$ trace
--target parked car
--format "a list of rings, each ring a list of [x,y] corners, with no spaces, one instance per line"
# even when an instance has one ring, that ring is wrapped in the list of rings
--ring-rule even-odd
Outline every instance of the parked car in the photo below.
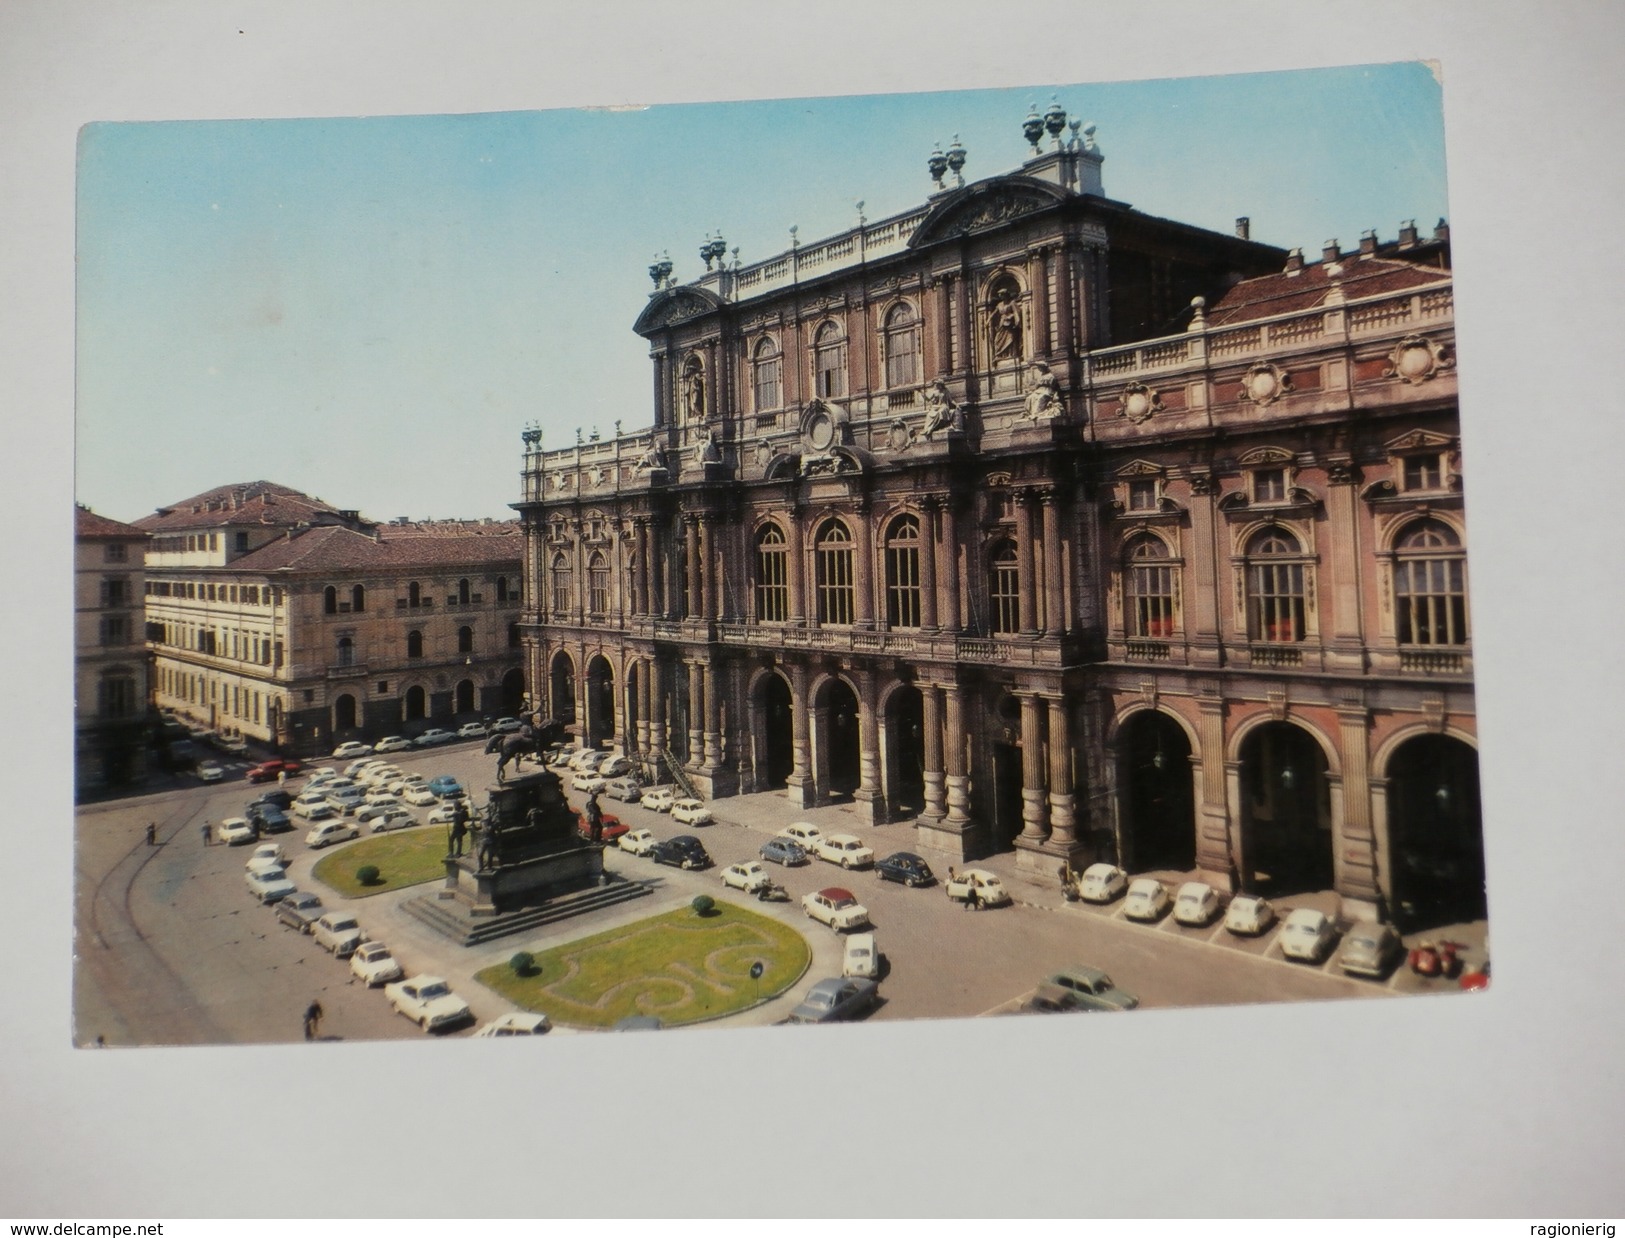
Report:
[[[465,799],[461,800],[447,799],[439,802],[431,811],[428,816],[428,823],[432,825],[441,824],[450,824],[454,822],[457,808],[461,803],[468,821],[475,819],[472,804]]]
[[[280,773],[291,777],[301,772],[302,766],[298,761],[290,759],[271,759],[249,767],[245,772],[245,778],[252,783],[259,783],[277,780]]]
[[[1086,868],[1079,882],[1079,896],[1086,901],[1103,904],[1111,902],[1125,893],[1127,886],[1127,875],[1122,869],[1110,863],[1100,862]]]
[[[413,742],[418,747],[430,747],[457,741],[457,736],[451,732],[441,728],[431,728],[418,735]]]
[[[465,792],[458,779],[450,775],[439,775],[428,781],[427,788],[436,796],[443,799],[462,797]]]
[[[262,792],[256,800],[250,805],[250,810],[256,805],[274,806],[285,812],[289,810],[295,798],[291,792],[279,788]]]
[[[274,874],[280,876],[286,876],[286,861],[278,858],[251,858],[245,865],[245,872],[252,874]]]
[[[836,834],[819,837],[813,844],[812,854],[824,861],[837,864],[844,869],[855,869],[873,864],[874,856],[872,849],[863,844],[857,837],[847,834]]]
[[[200,780],[206,783],[214,783],[224,780],[226,774],[224,768],[214,761],[204,761],[197,766],[196,773]]]
[[[799,844],[787,838],[775,837],[766,841],[759,849],[759,854],[763,860],[777,863],[787,867],[795,866],[808,861],[808,856],[804,848]]]
[[[371,745],[358,741],[346,741],[335,748],[332,754],[333,758],[342,760],[361,757],[374,751]]]
[[[752,895],[772,882],[772,879],[760,863],[752,861],[730,865],[723,869],[720,875],[724,885],[730,888],[735,888]]]
[[[1283,955],[1294,960],[1319,963],[1324,957],[1336,938],[1336,924],[1323,912],[1310,908],[1299,908],[1289,913],[1278,936]]]
[[[400,979],[404,976],[403,969],[384,944],[380,942],[364,942],[357,948],[351,959],[351,970],[353,975],[369,987]]]
[[[1113,1011],[1134,1009],[1140,1004],[1137,997],[1115,986],[1109,975],[1098,969],[1085,966],[1075,966],[1053,973],[1045,983],[1066,991],[1082,1007],[1087,1009]]]
[[[869,979],[878,979],[880,958],[874,932],[853,933],[844,940],[842,977],[859,977]]]
[[[672,820],[679,824],[692,827],[712,824],[714,818],[711,812],[700,800],[689,798],[675,800],[670,811]]]
[[[366,792],[360,787],[349,787],[327,793],[327,802],[337,815],[352,815],[361,807],[365,800]]]
[[[545,1013],[510,1012],[480,1027],[473,1035],[477,1038],[498,1038],[541,1035],[547,1033],[551,1026],[549,1018]]]
[[[289,894],[278,903],[276,914],[279,921],[304,933],[309,933],[315,922],[326,911],[319,896],[311,892],[302,891]]]
[[[342,776],[348,778],[354,778],[367,769],[378,766],[390,765],[390,763],[379,758],[368,756],[350,762],[343,771]],[[330,768],[323,768],[312,778],[336,776],[334,771]],[[370,748],[366,751],[371,752]]]
[[[1399,933],[1391,924],[1362,922],[1351,929],[1345,938],[1338,964],[1344,973],[1382,979],[1404,953],[1404,945]]]
[[[384,789],[378,789],[367,792],[364,797],[362,808],[373,807],[399,807],[402,803],[398,796]],[[358,808],[358,814],[362,810]]]
[[[601,818],[599,841],[605,843],[613,843],[630,831],[629,827],[613,815],[603,814]],[[577,832],[579,837],[591,841],[591,831],[584,815],[577,815]]]
[[[913,853],[896,852],[876,862],[875,870],[882,880],[899,882],[911,888],[929,885],[934,879],[934,875],[925,859]]]
[[[517,718],[504,716],[497,719],[490,727],[491,732],[505,734],[522,730],[523,724]]]
[[[1147,922],[1157,921],[1168,911],[1170,903],[1167,891],[1162,882],[1154,878],[1144,877],[1133,880],[1128,889],[1124,909],[1126,918]]]
[[[397,765],[381,763],[365,767],[348,780],[336,780],[327,789],[349,782],[368,790],[387,789],[389,783],[407,777]]]
[[[284,868],[288,862],[281,846],[275,843],[265,843],[257,846],[245,865],[245,869],[250,870],[257,864],[263,865],[268,862]]]
[[[638,779],[633,776],[624,776],[610,779],[606,784],[603,793],[606,797],[620,802],[637,803],[641,801],[643,791]]]
[[[641,806],[646,809],[658,812],[669,812],[675,801],[674,788],[667,786],[659,786],[650,788],[643,793],[640,799]]]
[[[1459,987],[1462,991],[1481,991],[1486,989],[1490,986],[1491,978],[1491,962],[1487,957],[1481,967],[1475,970],[1470,970],[1463,973],[1458,981]]]
[[[951,874],[945,883],[944,888],[948,898],[953,901],[963,902],[978,907],[989,907],[1010,903],[1013,899],[996,874],[977,868],[970,868]]]
[[[831,978],[817,982],[808,992],[805,998],[788,1016],[787,1022],[794,1024],[815,1024],[851,1019],[871,1009],[878,1002],[878,986],[873,980],[858,978]]]
[[[380,833],[403,829],[412,828],[418,825],[418,820],[410,810],[396,806],[363,809],[357,816],[357,826],[364,826],[372,833]]]
[[[455,734],[460,739],[484,739],[487,735],[487,730],[484,724],[479,722],[468,722],[459,727]]]
[[[242,757],[247,755],[248,749],[245,739],[240,736],[235,735],[231,736],[216,736],[214,742],[220,750],[234,757]]]
[[[401,798],[405,793],[415,787],[426,787],[427,781],[422,775],[415,773],[409,773],[391,777],[382,784],[382,789]]]
[[[399,797],[404,803],[416,807],[431,806],[438,802],[439,796],[426,785],[414,784],[406,787]]]
[[[257,828],[262,835],[266,834],[287,832],[292,829],[292,822],[283,810],[274,805],[257,802],[248,806],[246,813],[247,817]]]
[[[796,822],[778,831],[777,837],[785,838],[796,843],[810,855],[814,853],[816,841],[822,836],[820,830],[814,825],[804,822]]]
[[[656,863],[673,865],[688,870],[706,869],[712,862],[699,839],[684,835],[658,843],[651,854]]]
[[[576,750],[568,759],[568,768],[577,773],[592,771],[596,773],[596,768],[608,755],[604,750],[589,747]]]
[[[337,815],[322,792],[304,794],[296,799],[292,807],[292,815],[313,823],[332,818]]]
[[[601,793],[605,788],[607,780],[593,772],[584,770],[576,772],[571,781],[572,789],[589,794],[596,792]]]
[[[806,915],[827,925],[837,932],[862,927],[870,923],[868,910],[859,903],[851,891],[838,887],[830,887],[804,896],[801,901]]]
[[[381,754],[398,751],[410,751],[413,747],[412,741],[401,736],[388,736],[374,744],[372,751]]]
[[[385,985],[384,992],[394,1010],[417,1024],[426,1032],[466,1021],[472,1018],[470,1007],[453,993],[445,980],[435,976],[422,975]]]
[[[1075,992],[1053,984],[1046,983],[1040,985],[1029,998],[1022,1003],[1020,1010],[1026,1013],[1072,1013],[1087,1012],[1096,1008],[1082,1003]]]
[[[631,758],[621,754],[617,754],[609,757],[598,766],[597,773],[607,779],[622,777],[630,772],[633,768]]]
[[[245,879],[248,889],[262,905],[285,901],[289,896],[297,897],[295,884],[286,878],[281,868],[274,868],[263,871],[250,871],[245,874]]]
[[[641,856],[651,856],[659,844],[652,832],[646,829],[633,829],[618,840],[619,848],[631,854]]]
[[[339,958],[348,958],[365,939],[365,934],[354,914],[346,911],[332,911],[325,914],[316,921],[311,933],[316,942]]]
[[[1174,901],[1174,918],[1180,924],[1190,926],[1202,926],[1211,922],[1220,910],[1220,899],[1216,890],[1205,882],[1191,881],[1180,886]]]
[[[313,849],[318,849],[343,841],[354,839],[359,836],[359,831],[355,824],[338,819],[321,822],[306,834],[305,843]]]
[[[244,817],[231,817],[221,821],[216,828],[216,834],[219,841],[231,845],[251,843],[257,840],[258,835],[256,827]]]
[[[1234,935],[1257,936],[1265,932],[1275,923],[1276,914],[1271,904],[1265,899],[1256,895],[1243,894],[1233,897],[1226,911],[1224,922],[1225,929]]]

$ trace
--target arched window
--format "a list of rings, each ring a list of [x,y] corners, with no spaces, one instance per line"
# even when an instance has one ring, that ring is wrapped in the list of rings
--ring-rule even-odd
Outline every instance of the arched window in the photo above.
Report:
[[[458,632],[458,653],[473,653],[474,645],[474,632],[471,626],[461,626]]]
[[[515,649],[521,645],[521,637],[520,626],[518,622],[509,623],[508,630],[508,646]]]
[[[846,395],[847,361],[846,342],[835,322],[827,322],[817,330],[814,343],[815,394],[821,398],[840,398]]]
[[[592,615],[605,615],[609,609],[610,577],[607,559],[602,552],[594,551],[588,563],[588,609]]]
[[[337,595],[336,587],[329,585],[324,590],[324,614],[338,614]]]
[[[507,576],[503,575],[497,577],[495,582],[496,596],[496,602],[501,603],[509,600],[509,588]]]
[[[782,404],[782,359],[775,343],[771,338],[763,338],[755,347],[752,356],[752,370],[754,405],[757,413],[779,408]]]
[[[919,521],[912,515],[903,515],[896,518],[888,528],[885,554],[887,617],[888,626],[894,628],[919,628],[921,619],[920,558]]]
[[[991,631],[996,634],[1011,635],[1021,630],[1019,560],[1015,543],[1006,539],[993,544],[989,553],[989,594],[991,606]]]
[[[349,636],[342,636],[337,639],[337,659],[336,664],[341,667],[346,667],[354,665],[355,659],[354,639]]]
[[[1170,638],[1175,632],[1175,594],[1174,571],[1166,544],[1154,535],[1142,534],[1130,540],[1124,551],[1124,578],[1126,605],[1125,626],[1128,637],[1160,640]]]
[[[459,580],[457,588],[457,600],[460,605],[468,605],[470,601],[470,582],[466,577]]]
[[[408,588],[408,606],[414,608],[420,607],[422,603],[421,587],[419,582],[414,581],[409,583]]]
[[[755,606],[757,622],[787,622],[789,615],[787,543],[783,532],[776,524],[768,524],[760,531],[756,543]]]
[[[566,613],[570,608],[571,580],[571,571],[568,556],[561,551],[554,556],[551,567],[552,599],[552,610],[556,613]]]
[[[855,608],[853,576],[853,545],[850,533],[840,521],[831,518],[820,529],[815,541],[817,608],[818,623],[849,627],[854,621]]]
[[[912,386],[919,381],[920,336],[918,323],[913,310],[907,303],[899,303],[887,314],[884,331],[886,382],[888,389]]]
[[[1430,517],[1407,525],[1395,542],[1394,581],[1397,641],[1402,645],[1466,645],[1468,638],[1465,580],[1465,560],[1459,538],[1448,525]]]
[[[365,612],[366,592],[364,586],[358,584],[351,587],[351,596],[352,611],[357,612]]]
[[[418,630],[413,630],[407,633],[407,658],[412,659],[420,659],[424,656],[423,651],[423,633]]]
[[[1248,636],[1251,641],[1270,643],[1292,643],[1302,641],[1305,635],[1305,565],[1299,540],[1280,527],[1270,527],[1256,533],[1247,546],[1247,569]]]

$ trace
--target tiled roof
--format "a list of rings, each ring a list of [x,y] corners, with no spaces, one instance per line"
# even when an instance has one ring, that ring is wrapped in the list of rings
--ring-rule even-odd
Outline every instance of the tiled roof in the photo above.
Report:
[[[150,535],[143,529],[96,514],[87,507],[76,505],[76,538],[114,538],[147,539]]]
[[[240,572],[397,572],[416,569],[427,571],[485,565],[511,565],[517,569],[522,559],[523,537],[517,521],[502,521],[456,531],[435,529],[424,532],[416,525],[380,526],[374,535],[332,525],[299,531],[231,561],[230,570]]]
[[[215,529],[230,525],[288,527],[303,523],[329,523],[346,519],[340,509],[289,487],[265,481],[220,486],[162,508],[137,522],[139,527],[156,532],[203,528]]]
[[[1449,280],[1449,270],[1375,257],[1360,258],[1357,254],[1343,256],[1338,264],[1340,272],[1330,275],[1325,262],[1307,263],[1296,273],[1281,272],[1242,281],[1231,288],[1206,312],[1210,326],[1230,325],[1255,319],[1307,310],[1322,305],[1333,286],[1340,286],[1345,297],[1350,300],[1396,292]]]

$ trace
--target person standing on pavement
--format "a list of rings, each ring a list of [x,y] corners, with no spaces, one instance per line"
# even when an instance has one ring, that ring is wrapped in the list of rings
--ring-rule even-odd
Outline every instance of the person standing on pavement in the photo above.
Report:
[[[323,1016],[323,1010],[318,1000],[313,1000],[307,1008],[304,1017],[304,1037],[307,1042],[316,1039],[319,1029],[319,1024]]]
[[[601,841],[602,833],[602,812],[597,791],[590,793],[585,806],[585,810],[591,841],[596,844]]]
[[[205,820],[202,824],[201,829],[201,833],[203,845],[207,846],[211,846],[213,841],[212,826],[211,821]]]
[[[283,769],[279,769],[277,776],[278,786],[281,787],[285,786],[287,775],[286,768]]]
[[[146,846],[156,846],[156,823],[149,823],[145,832]]]

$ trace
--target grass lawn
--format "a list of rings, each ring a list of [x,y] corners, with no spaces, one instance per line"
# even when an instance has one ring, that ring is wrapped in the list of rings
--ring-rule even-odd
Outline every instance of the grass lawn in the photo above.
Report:
[[[395,890],[443,877],[445,872],[443,861],[446,851],[446,829],[442,826],[422,826],[363,838],[321,859],[314,868],[314,877],[345,897],[358,898]],[[363,886],[356,879],[356,870],[367,865],[378,867],[380,878],[375,885]]]
[[[580,1027],[607,1027],[630,1015],[655,1015],[667,1026],[703,1021],[742,1010],[781,993],[801,978],[810,962],[810,949],[798,932],[779,922],[718,899],[714,914],[701,918],[687,907],[537,954],[534,973],[520,978],[506,962],[480,971],[476,979],[523,1008],[547,1013],[558,1024]],[[749,970],[758,960],[764,967],[760,980],[752,980]]]

